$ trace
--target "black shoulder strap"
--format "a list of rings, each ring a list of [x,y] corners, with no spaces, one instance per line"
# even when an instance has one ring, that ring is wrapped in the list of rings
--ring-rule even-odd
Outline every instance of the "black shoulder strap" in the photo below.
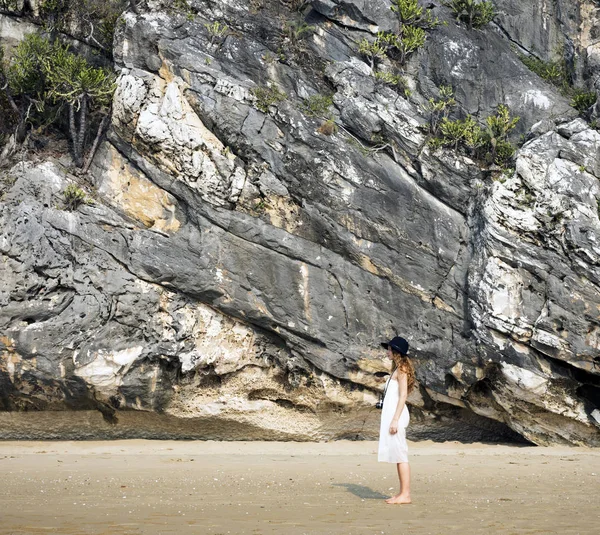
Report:
[[[386,384],[384,391],[382,395],[382,400],[384,400],[389,384],[393,375],[397,368],[397,366],[395,365],[390,376],[387,381]]]

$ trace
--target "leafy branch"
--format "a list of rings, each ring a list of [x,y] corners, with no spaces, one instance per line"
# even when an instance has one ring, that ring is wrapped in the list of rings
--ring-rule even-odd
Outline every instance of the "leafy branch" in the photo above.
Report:
[[[85,141],[89,127],[90,116],[95,114],[106,117],[115,87],[115,75],[107,69],[90,66],[86,59],[71,52],[68,45],[63,45],[57,41],[53,42],[37,34],[29,34],[17,47],[8,67],[4,89],[16,105],[20,118],[20,124],[31,121],[44,125],[55,123],[65,111],[74,162],[78,168],[84,165],[83,157]],[[103,129],[106,122],[102,119],[99,123]],[[32,111],[36,112],[30,118]]]

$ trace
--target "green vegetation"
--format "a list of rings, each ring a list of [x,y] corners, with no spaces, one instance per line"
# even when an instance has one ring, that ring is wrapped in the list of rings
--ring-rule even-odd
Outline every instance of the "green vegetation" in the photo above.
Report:
[[[397,59],[401,66],[405,65],[410,55],[424,46],[427,36],[424,29],[416,26],[404,25],[401,30],[400,34],[401,35],[390,40],[390,45],[393,52],[397,53]]]
[[[587,92],[581,89],[575,89],[571,101],[571,106],[578,110],[581,115],[585,115],[588,111],[596,102],[597,98],[597,94],[594,92]]]
[[[261,199],[255,199],[253,202],[252,210],[258,215],[262,214],[265,212],[269,205],[267,200],[263,198],[259,198]]]
[[[93,201],[87,197],[83,190],[82,190],[74,184],[71,184],[67,186],[63,192],[63,196],[65,208],[65,210],[72,211],[76,210],[80,206],[84,204],[92,204]]]
[[[496,14],[492,1],[478,0],[448,0],[443,3],[452,10],[457,19],[467,24],[469,29],[479,29],[491,22]]]
[[[451,86],[442,85],[439,89],[439,99],[430,98],[425,108],[430,114],[429,125],[429,133],[435,137],[438,135],[441,121],[447,119],[452,108],[456,105],[456,101],[454,98],[454,92]]]
[[[270,86],[260,86],[252,89],[251,92],[255,99],[254,103],[257,109],[258,109],[264,113],[268,113],[270,106],[275,105],[287,99],[287,95],[274,85]]]
[[[441,146],[450,147],[456,150],[462,148],[467,154],[483,161],[487,164],[494,164],[504,168],[509,164],[516,150],[508,138],[509,133],[515,128],[520,118],[511,118],[509,108],[504,105],[499,105],[495,114],[486,117],[486,127],[482,128],[474,118],[469,115],[464,119],[450,120],[447,115],[441,117],[437,131],[430,144],[434,149]]]
[[[188,2],[188,0],[173,0],[171,8],[173,12],[183,14],[189,21],[193,21],[195,19],[196,13],[192,8],[192,7]]]
[[[393,0],[391,9],[397,16],[400,24],[399,35],[387,38],[389,49],[396,60],[403,66],[404,66],[410,55],[424,46],[427,38],[427,30],[431,30],[439,25],[439,20],[433,17],[430,10],[419,5],[418,0]]]
[[[283,26],[282,32],[284,40],[294,52],[304,49],[303,40],[315,31],[315,27],[309,25],[303,21],[286,21]]]
[[[519,117],[511,118],[509,108],[504,105],[498,105],[496,115],[488,116],[486,120],[487,128],[482,137],[483,141],[483,147],[486,152],[486,157],[498,165],[503,166],[507,164],[513,157],[515,150],[514,146],[508,141],[508,135],[516,126],[520,119]]]
[[[40,12],[40,18],[46,31],[53,35],[59,32],[63,32],[74,27],[80,28],[81,38],[90,45],[101,49],[108,55],[112,55],[112,42],[119,18],[129,4],[129,0],[42,0],[39,6]]]
[[[211,24],[204,24],[204,25],[208,32],[210,37],[210,44],[212,45],[216,42],[221,42],[227,35],[229,31],[229,27],[225,24],[224,25],[217,21]]]
[[[103,124],[115,87],[115,75],[107,69],[93,67],[82,57],[72,53],[68,46],[56,41],[52,41],[37,34],[29,34],[16,48],[6,71],[5,95],[18,111],[20,127],[26,124],[37,127],[66,123],[71,141],[72,155],[76,166],[82,168],[85,142],[89,136],[90,124],[95,120]]]
[[[0,10],[11,11],[18,9],[18,4],[17,0],[0,0]]]
[[[533,72],[541,78],[551,84],[557,87],[563,94],[567,93],[570,89],[566,63],[564,59],[560,61],[544,61],[533,56],[519,55],[520,60]]]
[[[252,14],[256,14],[262,10],[265,6],[265,0],[249,0],[250,13]]]
[[[24,95],[29,104],[33,104],[40,112],[44,110],[49,84],[47,78],[49,72],[54,64],[54,60],[63,51],[63,45],[56,41],[53,43],[37,34],[30,34],[17,46],[7,70],[7,77],[8,87],[13,95],[17,96]]]
[[[456,150],[462,145],[472,152],[478,148],[481,142],[482,132],[480,127],[473,117],[469,115],[464,119],[451,120],[446,117],[442,119],[439,128],[442,146],[449,146]]]
[[[578,110],[581,116],[585,116],[597,100],[597,96],[595,92],[588,92],[580,88],[574,88],[571,83],[566,61],[563,59],[556,61],[544,61],[533,56],[519,55],[520,60],[533,72],[547,82],[555,86],[560,92],[564,96],[571,99],[571,106]],[[556,53],[561,55],[561,50]]]
[[[375,71],[375,79],[385,84],[395,86],[404,85],[403,82],[404,80],[402,76],[394,74],[388,71]]]
[[[19,115],[18,110],[15,106],[14,102],[7,91],[0,91],[0,116],[3,120],[0,123],[0,149],[5,143],[8,135],[13,133],[18,123]],[[2,47],[0,45],[0,87],[5,87],[7,84],[6,74],[4,70],[4,52]]]
[[[380,40],[378,35],[378,38],[374,42],[370,42],[365,38],[360,41],[359,44],[358,52],[365,57],[369,61],[372,72],[374,72],[377,64],[386,57],[387,49]]]
[[[311,96],[305,100],[300,109],[306,116],[310,117],[331,118],[331,113],[330,109],[333,105],[333,95],[317,95],[319,94]]]
[[[432,29],[439,25],[439,20],[433,17],[430,10],[419,5],[418,0],[392,0],[391,10],[397,15],[400,23],[404,26],[412,26],[427,29]]]
[[[423,46],[426,40],[426,32],[421,28],[413,26],[404,26],[399,34],[395,34],[390,32],[379,32],[375,41],[370,43],[367,39],[360,40],[358,52],[369,60],[371,68],[374,72],[378,62],[382,60],[387,56],[397,60],[400,66],[404,66],[409,56]]]
[[[402,76],[398,74],[394,74],[388,71],[381,71],[377,70],[379,71],[375,71],[375,78],[378,82],[403,90],[404,94],[408,97],[411,93],[408,87],[406,79]]]
[[[358,51],[369,63],[373,74],[378,81],[402,88],[406,91],[406,85],[404,80],[401,76],[392,74],[388,69],[378,69],[379,64],[388,58],[396,62],[400,69],[404,68],[410,56],[424,46],[427,38],[427,31],[432,29],[439,25],[439,20],[433,17],[430,10],[419,5],[418,0],[393,0],[392,4],[390,9],[397,15],[399,23],[399,30],[397,34],[392,32],[379,32],[375,40],[362,39],[358,44]]]

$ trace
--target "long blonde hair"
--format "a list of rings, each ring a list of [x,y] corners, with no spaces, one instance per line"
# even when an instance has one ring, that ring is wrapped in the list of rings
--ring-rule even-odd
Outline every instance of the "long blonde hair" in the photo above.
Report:
[[[413,364],[407,356],[392,350],[392,359],[398,370],[398,372],[406,374],[407,378],[407,393],[410,394],[413,389],[415,385],[416,378],[415,377],[415,370]]]

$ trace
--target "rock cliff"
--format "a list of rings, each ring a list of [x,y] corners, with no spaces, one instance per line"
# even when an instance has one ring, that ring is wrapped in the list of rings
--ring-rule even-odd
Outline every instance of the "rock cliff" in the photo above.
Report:
[[[429,4],[445,24],[432,30],[423,49],[409,59],[405,75],[409,91],[378,82],[357,49],[360,40],[399,26],[387,0],[250,0],[191,0],[183,13],[166,2],[151,0],[121,16],[112,51],[118,76],[111,125],[86,178],[73,175],[66,157],[45,152],[5,165],[0,184],[0,437],[155,437],[314,440],[373,437],[379,424],[373,406],[388,366],[378,343],[399,333],[409,339],[420,385],[411,396],[412,438],[525,440],[538,444],[600,445],[600,132],[581,118],[556,88],[532,73],[518,57],[523,52],[548,61],[560,46],[571,63],[572,83],[592,86],[598,71],[598,8],[595,3],[497,0],[495,21],[481,30],[470,30],[437,1]],[[504,172],[449,149],[435,149],[427,143],[428,99],[437,97],[442,84],[453,86],[459,113],[486,117],[501,103],[520,119],[514,135],[523,142],[512,168]],[[0,37],[4,42],[32,26],[16,13],[0,15]],[[75,181],[95,202],[65,211],[62,191]],[[317,95],[333,95],[327,110],[314,113],[306,108]]]

